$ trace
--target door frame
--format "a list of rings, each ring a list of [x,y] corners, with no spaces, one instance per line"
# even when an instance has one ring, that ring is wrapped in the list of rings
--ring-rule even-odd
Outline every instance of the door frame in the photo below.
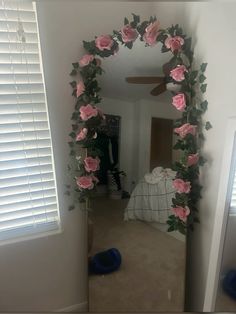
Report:
[[[236,162],[236,151],[236,116],[228,118],[228,120],[225,137],[225,142],[223,156],[220,179],[217,202],[216,207],[215,220],[213,229],[212,240],[209,262],[209,266],[206,284],[205,296],[203,308],[203,312],[214,312],[218,288],[223,251],[229,210],[231,197],[232,185],[235,171],[231,170],[235,170]]]

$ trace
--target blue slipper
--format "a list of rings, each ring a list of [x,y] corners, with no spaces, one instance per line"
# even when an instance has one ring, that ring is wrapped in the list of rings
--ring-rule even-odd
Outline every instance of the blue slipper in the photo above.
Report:
[[[230,270],[226,275],[224,279],[223,280],[223,288],[226,293],[234,299],[236,300],[236,270]]]
[[[89,269],[90,273],[99,274],[105,274],[110,273],[116,270],[120,267],[121,263],[121,255],[117,248],[112,248],[107,250],[96,254],[90,259],[89,264]]]

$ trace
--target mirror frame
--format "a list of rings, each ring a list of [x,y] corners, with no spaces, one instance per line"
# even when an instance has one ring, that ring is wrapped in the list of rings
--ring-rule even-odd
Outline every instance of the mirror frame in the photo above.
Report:
[[[99,94],[100,88],[96,77],[104,72],[101,66],[101,60],[118,53],[120,43],[131,50],[135,40],[140,39],[148,47],[154,48],[157,43],[161,43],[161,53],[172,52],[172,57],[163,67],[166,83],[171,83],[176,85],[178,91],[172,91],[172,105],[178,110],[182,112],[182,117],[174,121],[174,133],[178,134],[178,139],[173,148],[182,151],[180,160],[174,163],[172,169],[176,171],[176,177],[173,181],[173,186],[176,191],[175,196],[172,200],[172,208],[173,214],[169,216],[167,223],[169,232],[177,230],[183,234],[189,229],[193,230],[194,223],[199,222],[198,215],[198,202],[201,197],[201,191],[202,187],[199,182],[199,167],[205,163],[205,159],[201,155],[200,150],[204,139],[203,128],[207,130],[212,127],[209,121],[203,123],[202,115],[206,112],[209,103],[202,98],[207,86],[205,72],[208,63],[202,63],[198,69],[193,69],[194,54],[191,45],[191,37],[187,37],[183,32],[182,28],[177,24],[162,30],[156,18],[151,16],[149,20],[141,21],[138,15],[132,14],[132,20],[124,19],[124,26],[119,30],[114,30],[113,34],[100,36],[91,41],[82,41],[86,54],[80,58],[78,62],[72,63],[73,68],[70,75],[74,77],[80,76],[79,80],[74,79],[70,84],[73,90],[72,94],[75,98],[75,107],[71,118],[72,122],[72,129],[69,142],[71,162],[67,169],[72,172],[73,184],[67,186],[67,195],[73,194],[74,203],[68,208],[73,210],[76,202],[85,202],[87,210],[89,206],[89,200],[92,196],[97,183],[96,172],[99,168],[101,152],[96,145],[97,132],[105,117],[102,112],[96,105],[102,101]]]

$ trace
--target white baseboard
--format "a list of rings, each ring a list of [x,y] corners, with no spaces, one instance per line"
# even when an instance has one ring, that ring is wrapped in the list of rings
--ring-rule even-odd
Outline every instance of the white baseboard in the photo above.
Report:
[[[56,312],[69,312],[73,313],[78,312],[88,312],[88,302],[87,301],[77,304],[72,305],[55,311]]]

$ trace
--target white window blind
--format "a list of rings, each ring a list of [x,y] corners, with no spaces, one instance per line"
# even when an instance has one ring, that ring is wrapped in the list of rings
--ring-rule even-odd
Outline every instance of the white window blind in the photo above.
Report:
[[[30,1],[20,1],[0,0],[0,240],[58,229],[59,223],[59,217],[52,149],[51,139],[46,102],[44,83],[40,57],[40,49],[36,14],[34,4]]]

